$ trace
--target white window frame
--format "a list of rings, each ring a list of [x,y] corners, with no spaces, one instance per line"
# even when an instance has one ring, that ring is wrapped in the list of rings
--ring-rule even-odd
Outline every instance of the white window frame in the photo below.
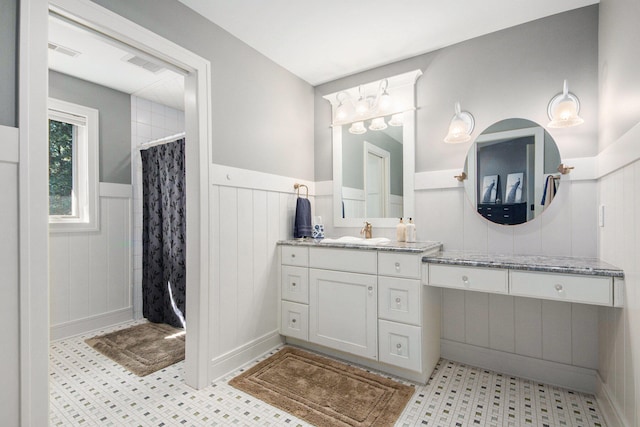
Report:
[[[98,173],[99,169],[98,154],[99,130],[99,110],[49,97],[48,104],[48,118],[75,125],[76,133],[74,140],[73,154],[74,158],[74,173],[73,184],[74,198],[72,215],[49,215],[49,231],[54,232],[82,232],[99,230],[99,180]]]

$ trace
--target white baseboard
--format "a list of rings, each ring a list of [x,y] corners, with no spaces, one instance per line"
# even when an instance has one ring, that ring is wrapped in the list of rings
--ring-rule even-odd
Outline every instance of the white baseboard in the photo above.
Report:
[[[611,393],[608,386],[602,380],[598,373],[596,381],[596,389],[597,387],[596,395],[599,408],[604,417],[606,425],[611,426],[627,427],[629,426],[621,415],[622,411],[616,403],[611,397]]]
[[[132,320],[133,320],[133,310],[131,306],[126,308],[85,318],[50,326],[50,340],[53,341],[78,335],[98,329]]]
[[[441,357],[447,359],[466,364],[491,370],[502,373],[575,390],[595,394],[596,390],[596,370],[585,368],[504,352],[452,341],[441,339]]]
[[[252,361],[261,355],[281,345],[283,341],[277,330],[273,331],[220,356],[214,358],[210,361],[209,372],[209,379],[213,382],[244,365]]]

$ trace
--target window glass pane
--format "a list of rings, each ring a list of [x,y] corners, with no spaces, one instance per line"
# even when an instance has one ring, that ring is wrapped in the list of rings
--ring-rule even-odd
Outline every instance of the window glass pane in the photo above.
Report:
[[[49,120],[49,215],[73,215],[73,209],[72,194],[73,188],[73,143],[74,125],[67,123],[54,120]]]

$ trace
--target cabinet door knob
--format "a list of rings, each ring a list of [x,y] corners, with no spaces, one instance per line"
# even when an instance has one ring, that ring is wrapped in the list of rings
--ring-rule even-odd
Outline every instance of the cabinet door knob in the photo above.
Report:
[[[291,254],[291,258],[295,258],[297,256],[295,254]]]
[[[395,264],[395,269],[398,271],[400,271],[400,264],[401,263],[397,262]]]
[[[370,296],[371,295],[373,294],[373,286],[368,286],[368,288],[367,288]]]
[[[463,277],[462,275],[462,280],[464,285],[467,286],[469,286],[469,281],[468,276],[464,275]]]
[[[399,305],[401,301],[401,298],[397,297],[396,296],[395,302]]]
[[[296,286],[296,282],[292,282],[292,286],[295,287]]]
[[[557,284],[554,286],[556,291],[557,291],[559,295],[564,295],[564,290],[562,285],[561,284]]]
[[[296,319],[295,318],[291,320],[293,324],[294,323],[295,324],[296,323]]]

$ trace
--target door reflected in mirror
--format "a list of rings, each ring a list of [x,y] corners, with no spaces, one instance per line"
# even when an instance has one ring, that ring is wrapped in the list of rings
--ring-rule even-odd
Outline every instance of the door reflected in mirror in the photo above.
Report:
[[[381,130],[372,130],[362,134],[354,134],[349,131],[349,126],[342,126],[342,201],[344,218],[386,218],[403,216],[403,133],[402,126],[389,126]],[[384,117],[385,122],[391,121],[391,116]],[[370,128],[370,121],[365,121],[365,127]]]
[[[479,214],[488,220],[498,224],[511,225],[521,224],[540,216],[553,200],[560,184],[560,174],[557,170],[561,162],[559,151],[555,142],[549,133],[537,123],[524,119],[512,118],[495,123],[480,134],[470,149],[465,164],[465,168],[468,178],[465,182],[465,189],[468,197]]]

